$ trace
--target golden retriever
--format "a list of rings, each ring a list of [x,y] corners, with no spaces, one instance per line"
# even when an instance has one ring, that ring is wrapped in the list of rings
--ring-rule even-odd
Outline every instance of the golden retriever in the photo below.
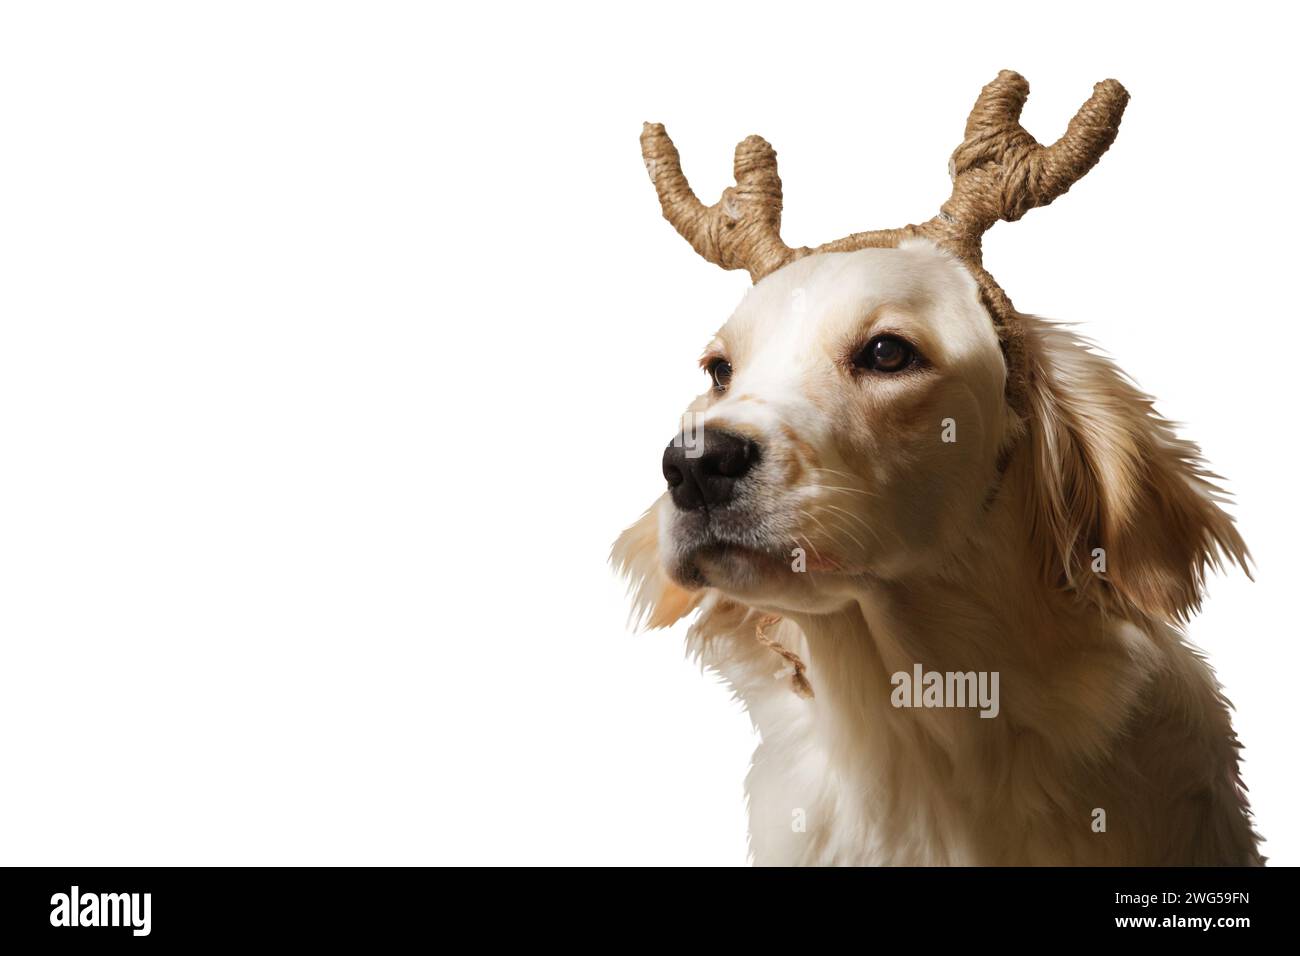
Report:
[[[1060,326],[1017,312],[1026,392],[1018,410],[1007,401],[1008,358],[971,267],[935,241],[906,237],[891,247],[800,255],[758,280],[704,352],[708,388],[692,404],[662,464],[669,489],[613,546],[613,561],[632,584],[637,612],[652,627],[665,627],[694,612],[688,645],[742,700],[762,737],[748,779],[751,857],[756,864],[1007,865],[1248,865],[1262,863],[1237,768],[1238,749],[1225,700],[1207,664],[1178,629],[1201,601],[1204,573],[1224,558],[1245,568],[1248,554],[1193,443],[1183,440],[1112,363]]]

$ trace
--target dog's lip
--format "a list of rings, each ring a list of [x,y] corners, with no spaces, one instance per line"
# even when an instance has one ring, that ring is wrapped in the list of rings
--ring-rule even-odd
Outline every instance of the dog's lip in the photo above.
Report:
[[[750,590],[762,582],[773,582],[792,574],[796,577],[806,576],[801,572],[840,573],[844,570],[837,561],[825,559],[813,553],[803,554],[801,563],[796,555],[775,546],[764,546],[713,538],[698,543],[679,553],[670,573],[676,582],[688,588],[733,586],[744,581]]]
[[[687,564],[694,564],[698,559],[721,558],[729,556],[744,558],[759,566],[772,571],[789,571],[796,556],[791,549],[798,548],[803,551],[804,570],[813,572],[836,573],[844,570],[841,562],[835,558],[799,544],[792,544],[785,549],[775,545],[764,546],[731,540],[724,536],[710,535],[707,539],[699,542],[683,553],[682,557]]]
[[[780,555],[753,546],[719,540],[713,540],[700,543],[680,555],[675,578],[682,584],[693,587],[722,586],[728,582],[734,583],[735,575],[743,568],[749,569],[742,574],[759,579],[771,579],[786,568]]]
[[[762,559],[784,563],[784,555],[775,549],[767,549],[745,544],[719,539],[704,542],[692,549],[688,556],[693,559],[700,556],[720,555],[734,555],[738,554],[746,557]]]
[[[775,548],[765,548],[751,545],[720,540],[702,543],[684,556],[686,565],[707,577],[709,571],[717,573],[732,562],[739,562],[761,578],[771,578],[790,573],[792,569],[791,558],[784,552]]]

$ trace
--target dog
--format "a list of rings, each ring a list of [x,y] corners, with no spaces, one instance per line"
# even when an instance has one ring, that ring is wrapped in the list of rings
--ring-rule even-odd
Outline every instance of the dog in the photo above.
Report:
[[[1230,562],[1249,572],[1249,553],[1200,457],[1110,360],[1063,326],[1011,309],[960,243],[935,239],[951,216],[852,249],[780,250],[769,227],[740,253],[722,248],[718,229],[696,242],[681,216],[674,223],[709,259],[750,269],[758,280],[703,353],[707,384],[662,457],[667,491],[614,544],[611,561],[630,582],[636,616],[653,629],[694,614],[688,649],[741,699],[761,737],[747,780],[750,855],[756,865],[1262,865],[1242,782],[1229,707],[1209,667],[1179,629],[1200,606],[1206,572]],[[726,216],[740,229],[773,224],[756,205],[767,197],[738,150],[736,191],[706,213]],[[647,126],[643,144],[663,199],[686,184],[661,127]],[[980,97],[1005,98],[1019,76],[1004,72]]]

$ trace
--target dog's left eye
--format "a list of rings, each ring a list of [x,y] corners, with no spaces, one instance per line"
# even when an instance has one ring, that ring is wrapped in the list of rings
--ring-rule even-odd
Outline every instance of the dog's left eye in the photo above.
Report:
[[[874,338],[853,357],[853,364],[858,368],[887,373],[898,372],[913,365],[917,359],[917,354],[914,348],[904,340],[892,335],[882,335]]]
[[[732,377],[732,369],[730,363],[721,358],[714,360],[707,365],[707,371],[711,378],[715,389],[724,392]]]

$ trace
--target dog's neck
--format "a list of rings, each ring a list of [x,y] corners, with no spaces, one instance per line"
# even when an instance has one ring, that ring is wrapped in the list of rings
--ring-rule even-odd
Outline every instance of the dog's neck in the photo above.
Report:
[[[1001,731],[1030,733],[1043,707],[1075,709],[1067,716],[1085,750],[1114,732],[1123,714],[1108,713],[1094,701],[1113,701],[1113,694],[1079,695],[1077,684],[1083,674],[1102,683],[1133,672],[1132,661],[1147,654],[1153,637],[1124,620],[1104,617],[1098,607],[1048,586],[1039,574],[1013,493],[991,504],[984,529],[937,571],[890,580],[862,579],[853,600],[831,615],[792,615],[807,639],[809,678],[833,733],[849,740],[875,739],[886,751],[900,739],[930,739],[948,754],[967,737],[989,733],[995,723]],[[922,672],[965,674],[972,672],[990,684],[996,672],[999,692],[997,720],[980,719],[977,707],[899,708],[894,693],[900,683],[913,686],[918,664]]]

